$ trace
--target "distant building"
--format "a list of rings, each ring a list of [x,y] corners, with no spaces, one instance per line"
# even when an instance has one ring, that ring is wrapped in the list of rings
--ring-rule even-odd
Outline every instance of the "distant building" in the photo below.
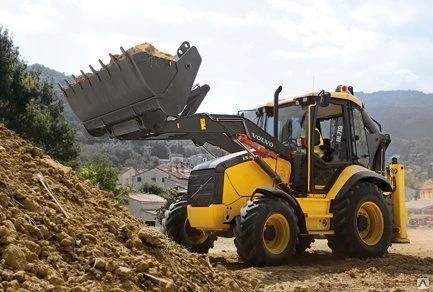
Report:
[[[166,203],[165,199],[156,195],[150,194],[134,193],[128,194],[128,208],[131,214],[135,217],[143,220],[144,223],[149,226],[159,226],[160,224],[156,218],[156,211]]]
[[[432,215],[433,215],[433,199],[417,199],[419,200],[414,200],[407,202],[406,201],[406,206],[408,214]]]
[[[121,169],[118,178],[117,186],[120,187],[128,186],[132,186],[133,182],[133,176],[137,174],[137,170],[135,168],[131,167],[126,167]]]
[[[420,198],[421,199],[433,199],[433,183],[431,182],[424,184],[424,186],[420,188],[420,194],[419,192]]]
[[[136,174],[132,178],[132,186],[139,186],[144,183],[155,184],[162,187],[170,189],[185,190],[187,189],[188,180],[189,174],[189,170],[187,171],[181,167],[175,167],[167,165],[161,165],[151,169],[145,170]]]

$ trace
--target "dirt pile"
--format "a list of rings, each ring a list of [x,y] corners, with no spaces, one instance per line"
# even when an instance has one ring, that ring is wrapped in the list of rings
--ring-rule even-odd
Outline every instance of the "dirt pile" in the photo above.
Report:
[[[128,54],[132,56],[133,55],[140,52],[145,52],[152,55],[156,57],[162,58],[170,61],[174,61],[175,60],[173,56],[169,54],[160,51],[155,48],[152,44],[146,42],[141,44],[140,44],[130,48],[127,51]],[[121,60],[127,57],[123,54],[120,55],[116,55],[117,59]]]
[[[165,291],[190,291],[194,290],[215,291],[235,291],[250,290],[251,286],[245,279],[230,271],[221,271],[212,267],[207,257],[191,254],[170,241],[156,229],[144,227],[142,223],[130,216],[126,208],[118,204],[110,193],[101,191],[79,177],[70,169],[59,164],[43,154],[41,150],[28,143],[0,125],[0,249],[1,253],[0,272],[0,290],[15,291],[20,288],[24,291],[134,291],[146,290]],[[58,206],[38,179],[42,178],[59,202]],[[64,208],[64,214],[60,207]]]

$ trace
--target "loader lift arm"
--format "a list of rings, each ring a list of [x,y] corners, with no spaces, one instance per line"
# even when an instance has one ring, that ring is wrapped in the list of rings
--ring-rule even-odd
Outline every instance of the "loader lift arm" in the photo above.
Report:
[[[284,145],[279,141],[252,122],[244,117],[233,115],[216,115],[203,113],[181,117],[166,121],[162,127],[154,132],[139,131],[115,137],[122,140],[191,140],[198,146],[203,146],[206,142],[213,145],[221,148],[231,153],[244,150],[244,147],[239,145],[239,136],[244,135],[250,140],[275,153],[286,160],[290,159],[291,150],[289,146]]]

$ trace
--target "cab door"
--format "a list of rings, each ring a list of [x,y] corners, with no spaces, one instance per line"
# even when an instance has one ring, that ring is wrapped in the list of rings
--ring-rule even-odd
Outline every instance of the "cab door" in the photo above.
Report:
[[[338,176],[346,166],[351,165],[351,157],[352,153],[350,141],[350,135],[351,131],[350,127],[348,101],[332,100],[328,106],[324,107],[317,105],[314,110],[310,131],[313,149],[310,152],[310,193],[325,193],[331,188]]]

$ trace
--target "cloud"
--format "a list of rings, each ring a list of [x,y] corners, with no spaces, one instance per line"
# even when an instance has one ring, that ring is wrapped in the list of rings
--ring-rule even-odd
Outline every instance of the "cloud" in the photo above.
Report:
[[[127,15],[138,15],[143,19],[153,20],[159,23],[173,24],[196,23],[202,23],[207,22],[228,27],[232,27],[249,25],[260,22],[260,17],[255,11],[249,11],[244,15],[236,16],[226,13],[217,12],[210,10],[191,9],[172,1],[152,0],[122,0],[121,6],[118,0],[93,0],[91,1],[77,0],[81,2],[82,6],[88,13],[100,16],[111,17],[115,19],[123,18]]]
[[[51,30],[55,27],[55,20],[59,17],[59,13],[48,0],[42,0],[40,1],[25,1],[20,3],[15,11],[10,11],[0,8],[0,24],[8,26],[6,27],[14,32],[47,32]]]
[[[362,86],[364,90],[372,91],[382,89],[405,88],[420,88],[433,90],[433,84],[429,78],[430,74],[421,75],[416,72],[423,68],[426,74],[427,64],[433,65],[433,58],[430,53],[433,48],[433,38],[431,28],[431,17],[429,13],[433,8],[433,2],[420,0],[416,5],[410,1],[396,1],[391,4],[387,1],[378,0],[347,3],[339,0],[321,1],[307,1],[268,0],[269,7],[276,13],[269,26],[285,41],[285,45],[272,51],[273,57],[298,68],[305,67],[301,70],[305,73],[317,76],[323,83],[341,80],[351,80]],[[329,68],[334,68],[333,72],[329,72]]]
[[[408,69],[399,69],[396,71],[396,75],[398,75],[401,79],[403,82],[408,83],[413,83],[413,82],[418,80],[420,78],[410,70]]]

